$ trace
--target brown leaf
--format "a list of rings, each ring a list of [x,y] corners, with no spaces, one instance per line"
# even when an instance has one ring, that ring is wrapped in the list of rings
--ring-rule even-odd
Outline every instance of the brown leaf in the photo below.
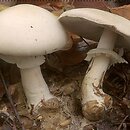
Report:
[[[32,127],[33,125],[33,121],[29,118],[26,116],[21,116],[21,120],[26,129],[28,129]]]
[[[72,40],[72,47],[70,49],[66,50],[64,50],[58,51],[49,55],[47,55],[46,60],[47,65],[48,65],[59,70],[59,68],[63,68],[67,66],[75,65],[81,62],[86,58],[87,54],[87,52],[91,49],[95,48],[97,45],[98,44],[92,41],[88,41],[86,40],[84,41],[83,39],[76,35],[72,34],[70,34],[70,36]]]
[[[8,8],[8,6],[1,4],[0,5],[0,11],[4,10],[4,9]]]
[[[90,1],[84,0],[86,1],[82,0],[75,0],[73,4],[76,8],[80,8],[84,7],[91,8],[101,9],[102,10],[109,11],[108,5],[109,6],[111,6],[107,3],[109,2],[101,1],[95,1],[97,0],[93,1],[94,0]],[[71,0],[71,1],[72,1],[73,0]]]
[[[130,5],[124,5],[124,6],[112,8],[109,10],[113,13],[119,15],[129,20],[130,20]]]
[[[10,126],[6,124],[4,124],[4,125],[0,127],[0,130],[12,130]]]

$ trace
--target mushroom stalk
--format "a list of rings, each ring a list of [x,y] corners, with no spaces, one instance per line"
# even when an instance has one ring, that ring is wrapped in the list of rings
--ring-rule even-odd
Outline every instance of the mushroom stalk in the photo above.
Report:
[[[82,85],[82,97],[83,113],[87,119],[92,120],[99,120],[102,116],[104,112],[105,105],[105,101],[104,100],[107,94],[104,93],[102,89],[102,85],[104,76],[107,70],[110,65],[111,61],[110,57],[107,56],[107,53],[106,55],[102,54],[100,54],[93,58],[86,73],[86,75],[84,78]],[[101,37],[98,45],[97,48],[100,48],[109,50],[113,50],[115,41],[117,36],[116,33],[113,32],[106,29],[105,29]]]
[[[22,81],[23,86],[25,94],[27,98],[28,105],[29,107],[33,106],[35,108],[37,106],[41,105],[41,102],[44,98],[44,101],[46,101],[52,98],[54,98],[54,97],[50,92],[46,83],[42,75],[40,68],[40,66],[37,66],[37,67],[22,69],[20,69]]]

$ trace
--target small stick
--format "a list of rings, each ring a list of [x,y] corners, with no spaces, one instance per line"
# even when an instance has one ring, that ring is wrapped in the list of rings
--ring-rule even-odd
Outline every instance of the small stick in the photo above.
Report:
[[[129,116],[127,115],[122,121],[119,126],[117,130],[121,130],[121,128],[122,126],[125,121]]]
[[[82,37],[80,36],[81,39],[86,43],[88,47],[90,47],[89,43]]]
[[[7,97],[14,112],[15,116],[18,121],[21,128],[21,130],[25,130],[24,126],[23,126],[17,111],[14,105],[13,101],[9,92],[8,91],[7,84],[6,86],[5,80],[1,71],[0,69],[0,77],[6,92],[7,96]]]

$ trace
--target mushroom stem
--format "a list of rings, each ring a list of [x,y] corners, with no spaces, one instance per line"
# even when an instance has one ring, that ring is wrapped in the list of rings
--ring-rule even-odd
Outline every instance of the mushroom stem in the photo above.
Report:
[[[82,85],[82,97],[83,113],[86,118],[90,120],[99,120],[103,115],[105,107],[105,102],[104,100],[107,95],[107,94],[104,93],[102,89],[102,85],[104,76],[107,70],[110,65],[111,61],[110,57],[107,56],[107,54],[105,55],[100,54],[93,58],[86,73],[86,75],[84,78]],[[105,29],[101,37],[98,45],[97,48],[101,48],[111,50],[113,50],[115,41],[117,36],[116,33],[113,32],[106,29]]]
[[[40,66],[35,66],[37,67],[22,69],[20,69],[22,81],[23,86],[25,94],[27,98],[28,105],[29,107],[33,106],[35,109],[35,107],[40,105],[42,100],[44,99],[44,101],[46,101],[52,98],[54,98],[54,97],[50,92],[46,83],[42,75],[40,68]]]

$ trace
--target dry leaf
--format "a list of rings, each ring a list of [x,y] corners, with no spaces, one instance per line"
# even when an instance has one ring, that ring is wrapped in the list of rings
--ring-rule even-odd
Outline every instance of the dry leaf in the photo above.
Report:
[[[8,8],[8,6],[1,4],[0,5],[0,11],[4,10],[4,9]]]
[[[109,10],[113,13],[119,15],[129,20],[130,20],[130,5],[124,5],[124,6],[112,8]]]

